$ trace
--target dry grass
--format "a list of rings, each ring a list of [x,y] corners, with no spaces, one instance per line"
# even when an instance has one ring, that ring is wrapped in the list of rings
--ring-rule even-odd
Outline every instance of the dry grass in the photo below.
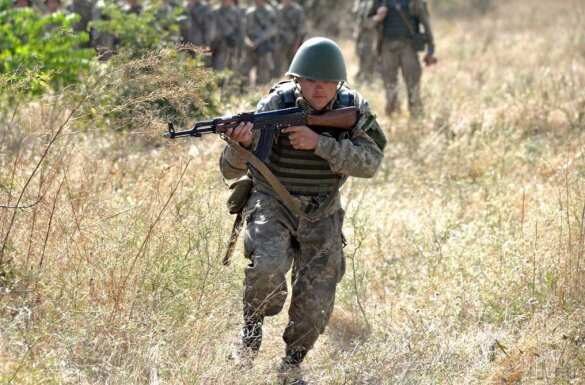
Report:
[[[317,384],[581,384],[585,382],[584,282],[585,96],[584,6],[577,0],[544,4],[528,0],[517,0],[481,18],[436,20],[440,65],[425,71],[424,93],[427,115],[421,122],[409,122],[406,113],[392,120],[380,118],[391,139],[382,168],[374,180],[353,180],[344,187],[348,267],[329,328],[305,363],[308,378]],[[227,194],[216,166],[221,144],[217,138],[153,146],[153,137],[76,130],[66,123],[22,195],[20,209],[0,208],[0,228],[5,266],[0,296],[0,384],[270,384],[283,346],[280,336],[287,321],[285,312],[267,322],[265,342],[254,370],[238,372],[226,358],[239,327],[243,259],[226,269],[219,264],[231,221],[223,205]],[[57,98],[18,110],[14,118],[0,125],[0,204],[13,207],[45,149],[70,112]],[[380,82],[361,89],[377,111],[383,111],[383,88]],[[347,41],[343,49],[352,57],[352,47]]]

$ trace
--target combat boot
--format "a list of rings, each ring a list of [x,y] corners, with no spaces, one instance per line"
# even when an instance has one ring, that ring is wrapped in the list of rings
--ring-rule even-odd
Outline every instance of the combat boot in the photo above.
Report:
[[[248,369],[252,368],[254,360],[258,354],[262,339],[262,333],[263,317],[255,316],[249,316],[245,318],[244,325],[242,329],[240,342],[236,345],[234,350],[232,353],[230,358],[234,360],[239,368],[244,369]]]
[[[302,379],[302,373],[300,365],[306,354],[303,350],[302,352],[289,353],[286,357],[283,358],[278,369],[278,373],[277,376],[279,385],[308,385],[308,383]]]

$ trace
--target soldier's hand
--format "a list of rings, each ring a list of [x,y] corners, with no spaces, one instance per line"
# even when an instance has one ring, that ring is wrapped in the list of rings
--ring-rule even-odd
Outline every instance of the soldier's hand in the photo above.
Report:
[[[386,6],[382,6],[378,8],[376,14],[371,18],[377,23],[383,21],[386,16],[388,12],[388,8]]]
[[[242,122],[234,128],[230,129],[226,131],[225,135],[236,141],[248,149],[251,146],[253,138],[252,127],[253,129],[253,123],[249,122]]]
[[[426,54],[423,59],[423,60],[427,67],[435,64],[437,64],[438,60],[434,55],[430,54]]]
[[[294,149],[301,150],[314,150],[317,146],[319,139],[319,135],[308,127],[306,126],[292,126],[282,130],[282,133],[287,134],[292,145]]]

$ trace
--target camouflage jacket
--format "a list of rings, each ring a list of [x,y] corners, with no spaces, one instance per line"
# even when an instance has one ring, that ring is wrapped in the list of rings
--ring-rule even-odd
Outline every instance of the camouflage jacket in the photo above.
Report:
[[[348,139],[337,140],[332,137],[320,136],[317,146],[313,152],[318,156],[327,160],[332,171],[342,176],[342,185],[349,176],[368,178],[373,176],[380,165],[383,158],[383,149],[386,144],[386,138],[367,102],[359,93],[344,87],[342,91],[348,91],[354,93],[354,105],[360,109],[360,117],[354,128],[350,131]],[[245,162],[231,147],[226,146],[220,159],[220,169],[223,176],[227,179],[238,178],[249,172]],[[259,102],[256,112],[262,112],[285,108],[280,92],[293,86],[293,82],[287,82],[279,85],[275,90]],[[254,169],[250,170],[256,190],[273,195],[275,194],[270,186],[266,184]],[[253,148],[258,144],[259,132],[254,130]],[[334,210],[340,207],[339,196],[331,208]],[[328,109],[339,108],[334,99]],[[296,96],[301,97],[299,90],[295,89]],[[310,106],[305,106],[307,112],[311,112]]]
[[[184,41],[191,43],[198,46],[203,46],[209,44],[209,35],[211,26],[210,23],[210,10],[208,5],[200,1],[192,2],[187,5],[186,12],[187,18],[181,29],[181,33]]]
[[[264,43],[271,41],[278,34],[276,16],[274,9],[269,5],[267,4],[262,7],[257,7],[255,6],[250,8],[246,11],[245,24],[245,37],[249,39],[257,47]]]
[[[213,27],[211,42],[213,46],[227,45],[231,47],[240,46],[243,41],[243,25],[241,15],[241,11],[235,6],[225,6],[221,5],[214,9],[212,13]]]
[[[278,36],[280,41],[288,46],[290,46],[301,41],[305,34],[305,16],[303,8],[297,2],[293,2],[288,6],[279,5],[277,15],[277,22],[279,35]]]

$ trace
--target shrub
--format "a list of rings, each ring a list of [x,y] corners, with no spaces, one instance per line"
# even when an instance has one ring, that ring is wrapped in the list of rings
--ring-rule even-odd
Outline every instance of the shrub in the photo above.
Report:
[[[73,33],[73,26],[79,18],[77,15],[58,12],[48,15],[42,15],[30,8],[22,9],[10,9],[11,3],[7,0],[3,0],[0,4],[0,74],[7,74],[16,82],[22,78],[27,78],[25,86],[19,89],[25,95],[40,95],[48,89],[56,90],[78,81],[80,74],[89,68],[90,59],[94,56],[93,51],[86,49],[79,48],[80,44],[88,41],[87,33]]]

